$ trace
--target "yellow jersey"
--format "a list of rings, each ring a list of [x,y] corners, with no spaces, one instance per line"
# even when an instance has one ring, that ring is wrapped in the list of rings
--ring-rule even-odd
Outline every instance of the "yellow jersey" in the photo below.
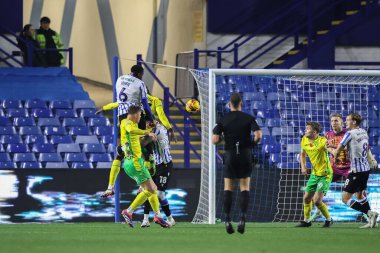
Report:
[[[301,141],[301,148],[308,156],[311,162],[312,166],[312,174],[319,176],[331,176],[333,172],[332,169],[328,153],[326,146],[327,139],[319,135],[315,140],[311,141],[306,137],[304,136]]]

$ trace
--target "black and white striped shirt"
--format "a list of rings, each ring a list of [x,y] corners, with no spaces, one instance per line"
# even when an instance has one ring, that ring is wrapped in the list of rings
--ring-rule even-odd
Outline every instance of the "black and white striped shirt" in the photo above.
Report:
[[[370,167],[367,158],[369,148],[368,141],[368,136],[367,131],[361,128],[358,128],[347,131],[342,140],[340,144],[343,146],[347,146],[350,160],[351,164],[351,172],[355,173],[369,171]]]
[[[154,132],[157,136],[157,141],[153,143],[154,145],[153,154],[155,158],[155,161],[156,165],[163,163],[167,164],[168,163],[173,160],[172,159],[170,152],[170,144],[167,130],[163,125],[159,124],[157,124]]]

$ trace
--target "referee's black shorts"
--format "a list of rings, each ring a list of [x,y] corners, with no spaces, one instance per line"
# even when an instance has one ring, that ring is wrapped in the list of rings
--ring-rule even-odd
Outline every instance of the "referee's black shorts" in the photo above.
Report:
[[[243,178],[251,177],[253,164],[252,166],[252,151],[250,148],[247,148],[239,150],[239,154],[236,153],[236,150],[226,150],[224,156],[224,178],[238,179]]]
[[[344,192],[352,193],[352,194],[357,192],[365,190],[367,187],[367,182],[369,177],[370,171],[366,171],[364,172],[350,173],[348,177],[345,182],[343,189]]]

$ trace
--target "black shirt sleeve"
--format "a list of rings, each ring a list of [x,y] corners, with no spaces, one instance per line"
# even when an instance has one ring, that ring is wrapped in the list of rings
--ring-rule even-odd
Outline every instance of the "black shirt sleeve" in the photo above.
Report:
[[[251,129],[253,132],[256,131],[260,130],[260,128],[257,123],[254,117],[252,117],[251,128]]]
[[[222,126],[222,125],[219,121],[216,126],[215,126],[213,130],[213,134],[217,135],[221,135],[223,131]]]

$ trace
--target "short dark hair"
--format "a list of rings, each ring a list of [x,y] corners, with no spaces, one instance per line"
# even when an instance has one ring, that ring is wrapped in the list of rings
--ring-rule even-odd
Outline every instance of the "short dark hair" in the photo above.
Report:
[[[40,23],[49,23],[49,25],[51,21],[50,18],[49,18],[45,16],[46,17],[42,17],[40,20]]]
[[[140,106],[134,105],[130,105],[132,106],[129,106],[128,110],[128,114],[135,114],[141,111],[141,110]]]
[[[23,31],[24,32],[25,32],[29,31],[32,26],[32,24],[26,24],[25,26],[24,24]]]
[[[343,119],[343,116],[341,114],[337,113],[334,113],[330,114],[330,121],[332,117],[338,117],[342,119]]]
[[[138,65],[135,65],[131,67],[131,71],[135,77],[139,74],[144,72],[144,70],[142,66]]]
[[[237,108],[240,104],[242,100],[241,95],[237,92],[233,92],[230,97],[230,102],[234,108]]]
[[[306,124],[307,126],[311,126],[312,129],[317,132],[318,135],[321,131],[322,129],[322,128],[320,124],[316,122],[307,122]]]
[[[362,119],[361,115],[357,113],[353,112],[349,114],[346,116],[351,116],[351,119],[354,121],[356,121],[356,125],[359,126],[361,125]]]

